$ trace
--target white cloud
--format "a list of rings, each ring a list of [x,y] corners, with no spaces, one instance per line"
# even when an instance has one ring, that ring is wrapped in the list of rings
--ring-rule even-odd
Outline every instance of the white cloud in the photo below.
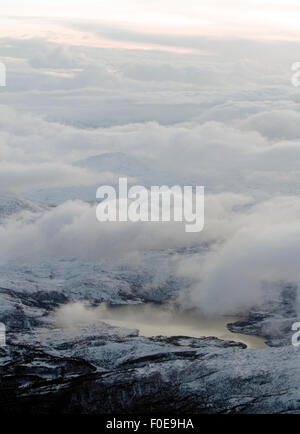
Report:
[[[278,197],[250,208],[247,212],[243,212],[227,219],[227,224],[231,231],[224,233],[226,241],[209,252],[207,256],[199,255],[179,261],[178,274],[190,278],[193,282],[190,288],[181,294],[180,301],[185,306],[195,306],[209,314],[238,314],[260,305],[265,296],[264,285],[269,284],[274,286],[277,282],[291,282],[300,286],[300,274],[298,264],[298,259],[300,251],[300,228],[299,224],[300,202],[299,197]],[[272,292],[267,296],[272,298]]]
[[[10,4],[2,6],[0,10],[2,16],[53,17],[67,17],[96,19],[111,22],[129,23],[146,27],[153,31],[154,27],[167,28],[169,32],[186,33],[194,32],[209,35],[244,36],[262,38],[299,38],[298,26],[299,4],[294,0],[246,0],[242,2],[235,0],[212,0],[208,3],[195,0],[188,0],[184,2],[177,0],[154,0],[150,3],[145,0],[129,0],[125,3],[121,0],[114,0],[110,2],[99,0],[87,0],[84,4],[79,0],[53,0],[46,7],[36,0],[28,0],[25,7],[22,0],[11,0]]]
[[[198,251],[205,247],[206,255],[191,254],[188,260],[178,256],[178,274],[193,280],[188,292],[183,292],[180,301],[212,313],[237,313],[258,303],[262,296],[262,281],[289,279],[299,283],[297,258],[299,254],[299,215],[300,161],[299,96],[290,84],[290,64],[295,61],[295,45],[291,42],[259,42],[247,40],[216,39],[174,32],[149,33],[147,29],[96,23],[67,23],[60,21],[60,34],[54,32],[60,43],[41,38],[19,37],[2,39],[0,54],[8,60],[8,87],[1,90],[0,127],[1,189],[15,192],[55,188],[61,193],[62,188],[115,183],[119,169],[130,171],[133,167],[140,177],[139,182],[166,179],[188,184],[197,183],[206,187],[206,214],[205,229],[202,233],[190,236],[173,224],[101,224],[96,220],[95,207],[79,201],[68,201],[53,209],[9,216],[0,227],[0,257],[3,262],[18,255],[33,259],[42,256],[75,256],[88,260],[138,264],[144,251],[193,247]],[[211,52],[209,56],[158,50],[165,45]],[[150,51],[119,45],[123,40],[132,44],[153,44],[158,48]],[[86,44],[68,43],[69,36],[78,34],[87,38]],[[77,161],[96,155],[95,167],[78,165]],[[277,18],[282,5],[269,2],[263,13],[271,8]],[[97,171],[97,158],[106,153],[115,157],[103,159],[105,164]],[[231,22],[230,10],[237,2],[230,1],[223,29]],[[104,49],[103,38],[119,44]],[[279,35],[287,37],[293,31],[291,27]],[[289,10],[295,12],[295,3],[289,3]],[[102,45],[96,49],[91,40],[98,43],[100,39]],[[127,157],[118,162],[118,152]],[[275,22],[272,35],[278,34]],[[192,20],[188,13],[183,20]]]

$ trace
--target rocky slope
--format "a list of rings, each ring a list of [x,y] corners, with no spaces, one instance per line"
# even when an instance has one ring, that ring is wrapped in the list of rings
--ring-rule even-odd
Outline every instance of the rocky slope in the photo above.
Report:
[[[71,301],[90,298],[95,304],[105,300],[113,303],[146,301],[136,296],[141,276],[110,273],[110,277],[105,273],[94,274],[88,279],[91,274],[78,271],[78,265],[65,260],[61,269],[53,264],[53,270],[43,263],[34,267],[12,265],[2,272],[0,295],[1,301],[0,320],[7,325],[7,346],[0,348],[0,374],[1,378],[0,401],[1,413],[79,413],[120,413],[175,411],[179,414],[189,412],[224,413],[298,412],[300,400],[298,350],[290,345],[285,333],[268,338],[279,348],[246,349],[245,345],[213,338],[162,337],[146,338],[138,336],[138,331],[112,327],[100,322],[63,328],[58,327],[51,313],[56,307]],[[230,326],[234,331],[266,335],[265,323],[290,321],[285,317],[291,314],[295,293],[291,288],[278,288],[279,299],[273,305],[273,311],[250,313],[249,318]]]
[[[256,349],[247,349],[244,344],[211,338],[165,337],[161,336],[149,338],[139,336],[138,330],[113,327],[99,321],[91,321],[87,324],[59,325],[53,311],[60,306],[73,302],[87,300],[95,306],[103,302],[111,304],[165,302],[176,299],[182,283],[172,279],[172,269],[165,273],[154,285],[152,271],[170,252],[155,252],[146,257],[147,266],[144,270],[106,267],[73,259],[41,258],[32,262],[14,261],[0,265],[0,320],[7,328],[7,345],[0,348],[0,414],[31,413],[138,413],[173,412],[177,414],[190,413],[300,413],[300,377],[299,350],[291,345],[291,323],[297,320],[296,305],[296,288],[288,284],[278,284],[269,298],[267,287],[265,302],[238,322],[229,326],[231,331],[264,336],[270,348]],[[19,211],[18,203],[10,200],[12,213]]]

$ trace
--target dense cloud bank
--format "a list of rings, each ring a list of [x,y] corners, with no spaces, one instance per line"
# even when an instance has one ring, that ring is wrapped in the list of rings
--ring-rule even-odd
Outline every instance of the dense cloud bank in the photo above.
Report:
[[[195,40],[158,35],[155,41],[144,34],[126,32],[126,41],[156,44],[157,49],[123,49],[64,44],[37,37],[22,39],[3,38],[0,55],[7,60],[8,86],[1,90],[0,123],[0,194],[11,194],[21,198],[31,195],[41,199],[51,193],[64,198],[56,208],[45,207],[14,213],[2,221],[0,228],[0,262],[20,256],[33,260],[42,256],[78,257],[87,260],[142,266],[143,252],[157,250],[196,249],[187,255],[173,254],[169,259],[176,264],[177,276],[190,280],[177,300],[184,306],[196,306],[208,313],[238,313],[260,303],[264,295],[263,286],[281,281],[299,282],[300,224],[299,176],[300,158],[300,92],[290,84],[290,66],[294,59],[295,44],[291,42],[263,42],[264,51],[257,41],[222,40],[199,37]],[[131,181],[146,185],[162,183],[205,185],[206,193],[205,230],[198,234],[186,234],[181,224],[128,223],[100,224],[95,217],[96,187],[105,184],[115,184],[120,175],[130,177]],[[121,39],[112,28],[95,25],[91,30],[95,38],[105,36],[111,40]],[[65,23],[66,28],[86,32],[83,23]],[[92,200],[79,193],[83,187],[91,189]],[[68,188],[72,188],[74,199],[68,196]],[[181,46],[189,51],[169,49]]]

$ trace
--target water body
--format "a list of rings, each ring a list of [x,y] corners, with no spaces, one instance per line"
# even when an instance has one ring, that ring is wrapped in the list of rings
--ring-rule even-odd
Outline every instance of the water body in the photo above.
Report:
[[[210,318],[201,316],[195,311],[180,311],[167,305],[147,304],[143,305],[139,304],[135,305],[109,306],[104,304],[97,308],[99,315],[99,319],[113,326],[138,329],[140,336],[151,337],[160,335],[169,337],[171,336],[208,337],[216,337],[224,340],[228,340],[245,343],[249,349],[267,347],[263,338],[256,336],[234,333],[228,330],[227,325],[240,319],[241,318],[224,316]]]

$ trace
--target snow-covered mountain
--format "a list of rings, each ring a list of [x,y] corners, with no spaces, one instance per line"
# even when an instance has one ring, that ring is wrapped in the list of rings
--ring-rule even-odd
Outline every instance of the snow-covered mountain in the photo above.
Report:
[[[43,210],[46,208],[42,204],[25,199],[19,197],[15,195],[0,192],[0,223],[6,218],[15,214],[19,213],[23,211],[38,212]]]
[[[138,303],[148,301],[143,289],[145,285],[144,275],[114,270],[107,272],[99,267],[68,260],[48,262],[2,265],[0,271],[0,320],[7,325],[7,347],[0,347],[0,373],[1,377],[0,404],[1,413],[74,413],[124,413],[143,412],[146,407],[150,413],[160,412],[195,413],[246,413],[299,412],[300,390],[299,386],[300,370],[297,351],[289,343],[286,332],[292,320],[292,311],[294,303],[293,292],[282,288],[273,304],[273,310],[254,312],[235,325],[239,332],[259,334],[268,338],[263,324],[281,321],[286,327],[274,342],[269,335],[269,343],[278,348],[247,349],[244,344],[214,338],[168,337],[161,336],[146,338],[138,335],[138,330],[114,327],[99,321],[92,321],[87,325],[77,325],[67,328],[57,324],[53,310],[70,302],[86,299],[95,304],[105,301],[112,303]],[[169,285],[169,300],[178,289]]]
[[[129,183],[138,184],[147,187],[154,185],[183,185],[187,183],[182,178],[170,173],[157,170],[150,168],[142,161],[138,159],[120,152],[106,153],[99,155],[92,156],[86,159],[75,162],[74,165],[99,174],[106,173],[114,174],[116,179],[119,177],[125,177],[129,178]],[[50,205],[57,205],[69,200],[74,200],[79,199],[86,202],[95,202],[96,189],[101,185],[94,184],[89,186],[83,185],[78,185],[73,187],[51,188],[35,190],[26,192],[25,197],[30,200],[37,201]]]
[[[42,257],[33,261],[20,259],[0,264],[0,321],[6,325],[7,346],[0,348],[0,413],[71,413],[75,412],[88,413],[139,413],[148,408],[150,413],[160,412],[195,413],[222,413],[300,412],[300,369],[298,353],[291,344],[291,324],[297,320],[296,304],[297,290],[289,285],[279,284],[265,303],[237,322],[227,325],[232,332],[261,336],[267,341],[269,348],[249,349],[244,344],[210,337],[204,338],[158,336],[149,338],[140,336],[138,330],[116,327],[91,318],[86,325],[65,326],[58,324],[55,313],[58,308],[80,302],[88,302],[94,307],[106,303],[112,305],[150,303],[175,303],[180,290],[189,282],[174,277],[174,270],[166,265],[170,256],[189,254],[184,249],[174,251],[150,251],[144,254],[142,266],[130,267],[118,267],[113,264],[99,264],[74,258]],[[71,190],[59,190],[36,192],[39,202],[4,194],[0,196],[0,222],[9,217],[18,217],[21,211],[39,212],[45,210],[45,203],[64,201]],[[145,181],[154,173],[121,155],[108,154],[91,158],[79,164],[92,170],[112,170],[131,177],[142,176]],[[73,189],[74,195],[79,195],[80,189]]]

